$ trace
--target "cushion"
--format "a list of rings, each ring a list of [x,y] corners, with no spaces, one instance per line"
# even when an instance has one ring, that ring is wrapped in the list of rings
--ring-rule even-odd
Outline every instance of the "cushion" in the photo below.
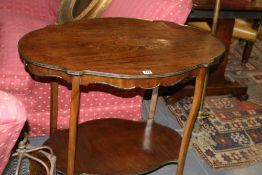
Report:
[[[60,0],[0,0],[0,11],[4,10],[5,11],[22,14],[27,15],[38,18],[50,21],[50,22],[54,22],[56,21],[56,17],[59,4],[60,4]]]
[[[101,17],[124,17],[137,18],[151,20],[162,20],[174,22],[180,24],[184,24],[191,10],[192,6],[192,1],[190,0],[112,0],[112,2],[108,8],[102,13]]]
[[[15,13],[0,10],[0,42],[0,74],[1,81],[0,82],[0,89],[10,92],[28,93],[32,81],[29,74],[25,70],[24,66],[19,57],[17,46],[19,39],[25,34],[31,31],[36,29],[41,28],[49,24],[49,21],[42,20],[37,18],[33,18],[27,15],[22,14],[18,15]]]
[[[11,151],[16,142],[17,139],[23,127],[26,120],[26,114],[25,109],[21,102],[18,100],[13,96],[2,91],[0,91],[0,154],[1,152],[0,159],[0,174],[2,174],[2,172],[6,165],[9,159]]]

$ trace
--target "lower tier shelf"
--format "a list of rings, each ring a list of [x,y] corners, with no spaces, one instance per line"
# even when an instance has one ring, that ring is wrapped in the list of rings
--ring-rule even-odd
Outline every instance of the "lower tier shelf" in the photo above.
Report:
[[[149,172],[169,163],[176,163],[178,158],[179,151],[182,138],[178,133],[171,129],[156,123],[150,120],[146,121],[139,121],[139,122],[120,119],[100,119],[83,123],[78,126],[77,142],[76,153],[75,174],[85,173],[107,175],[115,175],[140,174]],[[53,149],[54,153],[57,157],[57,169],[66,172],[67,166],[67,161],[68,129],[66,130],[57,130],[50,139],[46,141],[44,145],[48,145]]]

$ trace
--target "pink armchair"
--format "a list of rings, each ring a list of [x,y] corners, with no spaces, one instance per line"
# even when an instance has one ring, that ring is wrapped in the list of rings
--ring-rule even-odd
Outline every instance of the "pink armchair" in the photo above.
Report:
[[[18,0],[0,0],[0,48],[0,90],[4,90],[9,92],[15,96],[23,102],[27,111],[27,119],[29,126],[29,136],[41,136],[49,134],[50,85],[36,81],[37,77],[33,78],[25,71],[24,66],[20,60],[17,49],[17,42],[24,34],[31,31],[56,22],[56,18],[60,0],[28,0],[24,1]],[[121,90],[104,85],[92,85],[87,88],[89,92],[81,93],[79,122],[100,118],[111,117],[115,117],[133,120],[140,120],[142,107],[142,91],[136,90],[129,91]],[[180,24],[184,23],[191,9],[191,0],[112,0],[112,2],[100,17],[127,17],[140,18],[152,20],[166,20],[175,22]],[[68,128],[69,122],[70,91],[64,86],[59,86],[59,96],[58,129]]]
[[[3,170],[5,167],[9,159],[11,150],[15,144],[20,132],[23,127],[26,120],[26,114],[25,109],[21,102],[18,100],[13,96],[5,92],[1,91],[0,92],[0,174],[2,174]]]
[[[161,20],[174,22],[178,24],[184,24],[191,10],[192,6],[192,0],[112,0],[112,2],[108,8],[104,11],[100,17],[123,17],[136,18],[150,20]]]
[[[29,74],[25,70],[24,66],[20,60],[17,49],[17,45],[18,41],[24,34],[36,29],[44,27],[56,21],[56,14],[59,4],[59,0],[28,0],[24,1],[18,0],[0,0],[0,24],[1,28],[0,33],[0,48],[1,46],[0,55],[0,89],[8,92],[14,95],[24,103],[27,111],[27,121],[29,125],[29,132],[30,136],[41,136],[49,134],[50,86],[51,85],[33,80]],[[142,97],[140,92],[132,91],[131,95],[125,91],[119,91],[115,88],[111,88],[107,86],[96,86],[89,87],[93,90],[87,93],[82,93],[81,98],[81,106],[79,120],[81,122],[102,117],[124,117],[131,120],[141,120]],[[69,117],[70,95],[69,90],[63,86],[59,86],[59,101],[58,128],[60,129],[68,127]]]

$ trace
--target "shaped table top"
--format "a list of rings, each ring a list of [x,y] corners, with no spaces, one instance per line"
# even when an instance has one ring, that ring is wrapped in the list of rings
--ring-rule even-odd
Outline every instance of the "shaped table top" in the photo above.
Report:
[[[95,75],[107,77],[126,78],[155,78],[172,76],[215,63],[225,50],[223,43],[210,34],[190,27],[178,25],[172,22],[156,21],[150,21],[137,19],[119,18],[97,18],[95,19],[87,19],[66,23],[59,25],[51,25],[44,28],[29,33],[22,37],[18,45],[19,52],[22,59],[25,63],[34,65],[40,67],[63,72],[69,75]]]

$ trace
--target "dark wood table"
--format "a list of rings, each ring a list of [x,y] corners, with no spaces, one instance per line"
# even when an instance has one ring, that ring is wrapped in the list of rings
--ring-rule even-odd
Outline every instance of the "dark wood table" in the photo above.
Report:
[[[182,174],[189,141],[199,108],[205,78],[208,66],[217,63],[224,51],[224,45],[212,35],[189,27],[184,27],[168,22],[153,22],[135,19],[115,18],[100,19],[98,18],[67,23],[60,25],[54,25],[26,34],[19,42],[19,53],[27,69],[34,75],[60,78],[72,84],[71,99],[70,125],[69,130],[56,130],[57,114],[57,83],[52,81],[51,122],[51,128],[52,134],[50,138],[45,144],[51,146],[58,159],[57,168],[63,171],[67,171],[68,175],[84,172],[94,174],[112,174],[116,175],[141,173],[151,171],[167,163],[178,162],[177,175]],[[153,90],[148,120],[135,122],[122,119],[103,119],[90,121],[77,126],[79,106],[80,85],[99,83],[108,84],[120,88],[129,89],[137,87]],[[188,121],[182,138],[178,133],[171,129],[153,122],[153,117],[156,109],[158,90],[158,86],[171,86],[187,78],[196,78],[195,95]],[[64,148],[68,144],[68,152]]]
[[[230,47],[235,18],[256,19],[262,19],[262,0],[253,0],[252,2],[248,2],[244,0],[221,0],[220,21],[219,19],[216,35],[225,45],[226,49],[225,55],[222,61],[219,65],[212,68],[207,88],[207,95],[221,95],[230,94],[244,100],[248,98],[247,93],[247,86],[238,84],[225,79],[225,71],[228,60],[229,49]],[[215,0],[193,0],[193,8],[192,12],[189,17],[190,20],[197,18],[213,18],[213,12],[214,4]],[[181,90],[180,94],[186,95],[190,95],[194,92],[191,86],[188,86]]]

